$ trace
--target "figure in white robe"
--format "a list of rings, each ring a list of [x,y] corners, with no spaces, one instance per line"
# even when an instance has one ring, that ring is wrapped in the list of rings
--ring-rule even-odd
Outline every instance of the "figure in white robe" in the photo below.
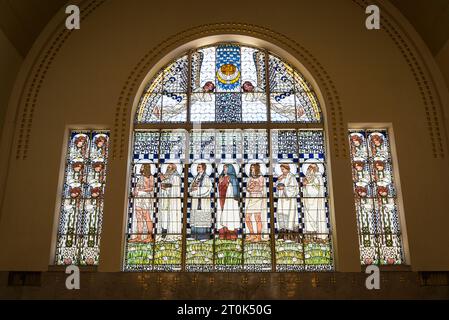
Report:
[[[278,226],[281,231],[299,231],[298,210],[297,197],[299,193],[299,187],[295,176],[290,171],[290,164],[282,164],[281,167],[282,175],[279,176],[277,183],[277,195],[278,199],[277,206],[277,218]]]
[[[225,164],[222,172],[219,179],[219,209],[217,222],[218,224],[218,228],[221,229],[226,228],[231,231],[236,231],[241,227],[240,220],[239,198],[238,187],[238,182],[235,170],[233,164]]]
[[[161,180],[161,190],[159,202],[160,206],[159,215],[159,221],[162,228],[162,234],[175,234],[180,235],[182,231],[181,210],[181,178],[178,172],[175,164],[169,164],[166,173],[159,176]]]
[[[309,164],[303,180],[303,200],[304,222],[304,229],[305,233],[311,233],[316,234],[318,238],[326,238],[328,233],[327,221],[326,221],[325,198],[325,190],[324,186],[323,173],[319,171],[319,166],[316,164]]]
[[[212,184],[209,175],[206,174],[206,165],[203,163],[197,165],[197,174],[190,187],[190,195],[192,198],[192,204],[190,222],[192,230],[192,234],[196,236],[198,240],[203,240],[209,237],[212,222],[211,207],[211,194]]]

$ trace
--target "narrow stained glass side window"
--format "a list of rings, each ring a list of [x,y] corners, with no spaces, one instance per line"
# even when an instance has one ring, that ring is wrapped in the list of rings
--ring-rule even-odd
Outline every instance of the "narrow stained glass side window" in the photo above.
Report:
[[[103,198],[105,187],[109,140],[109,131],[102,131],[74,130],[70,132],[68,144],[65,174],[57,240],[57,247],[55,261],[56,265],[99,265],[99,251],[103,211]]]
[[[397,203],[397,196],[395,184],[389,133],[386,129],[379,130],[361,129],[349,131],[349,138],[354,186],[354,194],[358,225],[361,260],[362,265],[395,265],[404,263],[401,236],[401,231]]]

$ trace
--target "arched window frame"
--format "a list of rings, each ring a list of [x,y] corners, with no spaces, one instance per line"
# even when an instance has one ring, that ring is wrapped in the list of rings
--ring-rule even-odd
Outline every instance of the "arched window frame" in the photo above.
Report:
[[[313,84],[307,83],[312,89],[311,93],[318,104],[319,111],[319,121],[313,122],[273,122],[271,115],[271,92],[269,83],[266,86],[265,93],[266,99],[267,117],[267,121],[251,122],[228,122],[224,123],[214,122],[206,122],[196,123],[191,121],[191,97],[193,92],[191,83],[192,69],[192,54],[203,47],[195,47],[181,54],[178,54],[176,59],[172,60],[164,66],[170,65],[180,57],[187,55],[188,59],[188,82],[186,95],[187,99],[186,108],[186,122],[157,122],[145,123],[137,121],[137,115],[141,102],[140,98],[133,120],[133,136],[131,146],[134,146],[134,133],[145,131],[183,130],[187,131],[186,150],[189,150],[189,133],[193,130],[236,130],[255,129],[266,130],[268,137],[269,163],[270,173],[269,182],[270,188],[274,185],[273,181],[272,166],[274,162],[272,154],[272,130],[294,130],[298,132],[302,130],[320,130],[323,134],[323,142],[326,155],[325,164],[328,177],[329,173],[327,168],[329,156],[328,152],[324,114],[321,107],[322,104],[313,87]],[[267,49],[257,46],[246,45],[245,43],[229,41],[223,41],[210,44],[204,47],[210,47],[225,43],[233,43],[248,47],[253,47],[264,52],[265,58],[265,79],[268,79],[268,73],[269,55],[275,56],[285,63],[284,59]],[[185,247],[187,223],[187,207],[185,204],[183,208],[182,249],[182,263],[180,271],[186,271],[186,251]],[[331,264],[328,269],[322,270],[304,268],[303,271],[330,271],[334,270],[333,242],[332,221],[329,230],[331,250]],[[183,184],[187,187],[188,181],[189,160],[187,155],[183,164],[184,168]],[[275,246],[275,241],[271,241],[271,252],[273,258],[271,262],[273,272],[280,271],[276,269],[275,257],[276,253]],[[270,192],[269,202],[271,203],[269,208],[271,221],[275,221],[273,192]],[[275,230],[274,223],[271,223],[270,230],[271,237],[275,239]],[[183,199],[183,204],[188,202],[188,192],[184,192]],[[150,85],[157,76],[159,72],[146,84],[144,91],[149,83]],[[126,269],[126,255],[123,263],[125,271],[134,271]],[[329,189],[326,196],[327,201],[331,200]],[[331,213],[327,214],[330,220],[332,217]],[[330,183],[327,183],[327,188],[330,189]],[[128,237],[128,229],[125,236]],[[244,269],[235,271],[246,271]],[[292,68],[297,69],[293,64]]]

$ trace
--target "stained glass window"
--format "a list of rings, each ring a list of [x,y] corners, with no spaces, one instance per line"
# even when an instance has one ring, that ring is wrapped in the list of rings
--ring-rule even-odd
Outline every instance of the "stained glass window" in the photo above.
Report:
[[[189,103],[191,122],[242,123],[268,122],[268,106],[270,106],[271,122],[314,123],[321,123],[321,113],[318,100],[311,85],[298,70],[268,51],[233,43],[223,43],[213,46],[205,47],[192,51],[171,63],[155,76],[145,89],[140,102],[136,118],[136,123],[182,122],[187,120],[187,104]]]
[[[387,130],[350,130],[349,135],[354,186],[354,195],[357,214],[361,260],[362,265],[395,265],[404,263],[402,247],[400,223],[398,213],[397,198],[390,145],[390,138]]]
[[[56,265],[98,265],[103,211],[103,197],[105,188],[109,138],[109,131],[70,131],[65,168],[65,174],[57,240],[57,248],[55,260]]]
[[[331,223],[329,216],[325,146],[320,105],[312,87],[302,74],[288,63],[266,50],[229,42],[192,50],[162,69],[145,88],[136,113],[132,165],[128,213],[126,255],[124,267],[126,271],[152,271],[222,272],[321,271],[334,270],[331,240]]]

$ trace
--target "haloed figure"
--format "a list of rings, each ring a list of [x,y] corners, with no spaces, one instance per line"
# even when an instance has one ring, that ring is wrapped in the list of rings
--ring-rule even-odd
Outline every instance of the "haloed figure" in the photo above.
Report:
[[[72,173],[70,177],[69,178],[69,183],[82,183],[85,181],[84,172],[84,163],[80,161],[77,161],[72,164]]]
[[[94,162],[92,165],[93,171],[92,169],[89,173],[89,179],[90,183],[103,183],[104,181],[104,170],[105,166],[103,162]]]
[[[154,200],[153,196],[154,188],[154,178],[152,174],[150,164],[142,164],[140,171],[140,176],[137,183],[136,187],[134,191],[135,201],[136,222],[137,226],[137,233],[136,237],[130,240],[130,242],[140,242],[147,243],[153,241],[153,223],[151,217],[153,209],[153,204]],[[144,223],[146,225],[148,236],[144,239],[142,239]]]
[[[250,177],[248,180],[247,187],[246,214],[245,216],[246,224],[249,230],[250,235],[247,238],[248,241],[261,241],[262,225],[262,214],[266,212],[266,200],[265,183],[264,178],[261,174],[260,164],[256,163],[251,165],[250,170]],[[254,230],[253,221],[253,217],[256,224],[256,230]]]
[[[106,135],[100,134],[93,139],[94,143],[93,147],[90,152],[91,159],[92,158],[98,160],[107,158],[107,145],[108,139]]]
[[[384,159],[379,159],[375,158],[374,167],[375,168],[373,176],[375,182],[387,182],[388,179],[386,174],[385,171],[385,162],[382,160]]]
[[[352,134],[350,138],[351,148],[351,153],[353,157],[362,157],[362,159],[365,155],[365,151],[363,147],[363,143],[364,141],[362,136],[358,134]]]
[[[85,159],[87,156],[88,149],[87,142],[88,140],[86,135],[79,135],[75,137],[74,141],[74,145],[72,151],[73,156],[77,158]]]
[[[382,154],[383,149],[384,139],[382,135],[380,134],[372,134],[371,139],[371,148],[373,156],[377,156]]]
[[[353,165],[353,180],[356,181],[360,180],[363,178],[364,174],[365,162],[362,160],[354,160]]]

